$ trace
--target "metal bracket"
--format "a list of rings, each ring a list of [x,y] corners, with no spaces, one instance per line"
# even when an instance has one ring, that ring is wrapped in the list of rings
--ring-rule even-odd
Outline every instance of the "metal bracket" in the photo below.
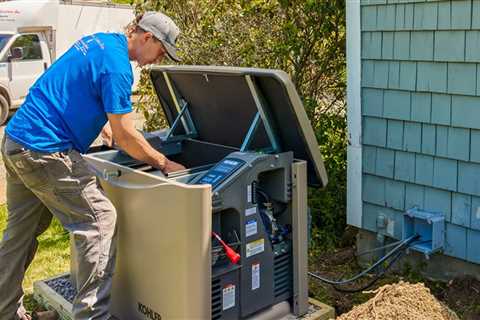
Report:
[[[243,144],[242,143],[242,147],[246,149],[249,145],[251,141],[252,137],[254,133],[258,127],[259,123],[259,118],[261,118],[267,135],[270,142],[273,153],[280,153],[280,148],[279,144],[277,140],[277,135],[274,129],[271,125],[270,116],[266,107],[267,104],[250,75],[246,75],[245,77],[249,88],[253,98],[258,111],[251,125]]]

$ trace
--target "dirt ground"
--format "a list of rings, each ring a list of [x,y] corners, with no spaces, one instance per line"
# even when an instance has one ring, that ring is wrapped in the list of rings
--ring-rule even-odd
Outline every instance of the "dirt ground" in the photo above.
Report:
[[[460,319],[471,320],[480,320],[480,281],[472,278],[460,278],[452,280],[448,283],[428,280],[421,275],[420,269],[416,267],[404,266],[400,271],[390,272],[367,290],[374,290],[386,284],[392,284],[401,281],[407,281],[411,283],[424,283],[431,291],[434,296],[457,314]],[[330,279],[337,279],[348,278],[352,275],[358,273],[362,269],[356,262],[354,256],[355,250],[354,246],[350,246],[325,253],[312,260],[310,269]],[[346,293],[337,291],[331,286],[310,278],[310,295],[315,297],[319,300],[333,306],[336,310],[337,316],[350,311],[354,306],[365,302],[375,295],[372,293],[365,293],[361,292],[351,293]],[[360,287],[372,279],[368,277],[366,280],[348,288],[352,289]]]

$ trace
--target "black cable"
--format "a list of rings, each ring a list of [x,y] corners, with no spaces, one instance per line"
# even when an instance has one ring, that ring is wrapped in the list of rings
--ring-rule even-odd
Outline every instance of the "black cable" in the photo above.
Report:
[[[406,248],[403,248],[402,250],[397,253],[383,270],[379,273],[377,273],[373,279],[365,285],[359,288],[352,289],[344,288],[338,287],[340,286],[333,285],[334,289],[340,292],[349,293],[354,293],[358,292],[363,291],[367,289],[376,283],[379,279],[385,275],[385,274],[396,262],[398,260],[405,254]]]
[[[375,263],[370,267],[351,278],[346,280],[336,281],[329,279],[323,277],[311,272],[307,274],[316,279],[329,284],[334,285],[341,285],[350,283],[355,281],[364,276],[376,268],[391,257],[396,253],[405,248],[403,247],[408,247],[411,243],[419,238],[418,234],[404,240],[393,249]]]

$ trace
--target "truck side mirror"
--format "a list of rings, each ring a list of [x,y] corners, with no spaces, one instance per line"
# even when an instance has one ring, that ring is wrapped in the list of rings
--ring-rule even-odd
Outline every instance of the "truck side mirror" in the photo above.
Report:
[[[24,56],[23,48],[21,47],[13,47],[11,50],[11,55],[9,56],[9,60],[15,60],[22,59]]]

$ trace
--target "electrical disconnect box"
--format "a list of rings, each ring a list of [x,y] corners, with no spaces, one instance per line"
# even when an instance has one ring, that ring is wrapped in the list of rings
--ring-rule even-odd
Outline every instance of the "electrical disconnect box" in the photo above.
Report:
[[[151,144],[171,159],[182,164],[189,169],[165,176],[159,171],[131,158],[120,150],[94,150],[85,157],[97,173],[104,190],[117,208],[118,241],[117,262],[112,294],[112,314],[120,319],[152,319],[152,314],[163,319],[279,319],[288,315],[303,316],[308,310],[307,250],[307,185],[322,187],[327,184],[327,177],[315,136],[294,86],[284,71],[221,67],[179,66],[153,67],[151,76],[160,104],[170,125],[168,130],[145,134]]]

